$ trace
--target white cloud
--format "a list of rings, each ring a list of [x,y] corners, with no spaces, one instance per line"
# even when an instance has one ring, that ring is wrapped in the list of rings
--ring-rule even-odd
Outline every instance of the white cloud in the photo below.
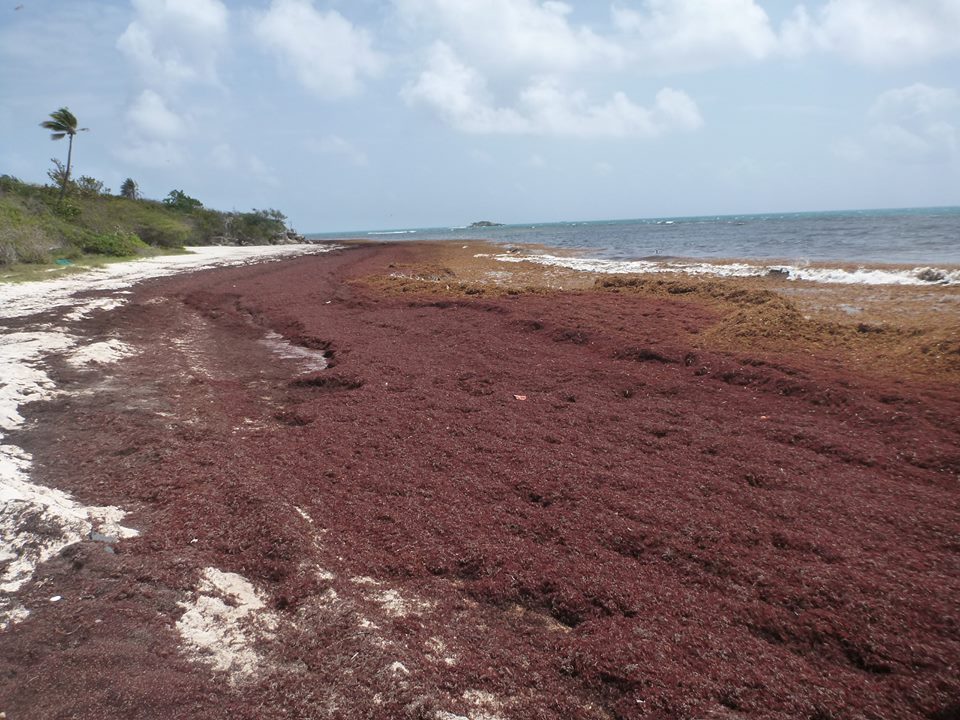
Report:
[[[886,91],[879,96],[868,113],[877,123],[871,130],[871,138],[889,153],[907,160],[939,160],[955,157],[960,146],[960,93],[951,88],[936,88],[918,83],[907,87]]]
[[[172,87],[185,82],[215,82],[217,58],[226,41],[228,25],[228,12],[221,0],[131,0],[136,16],[117,41],[117,46],[135,65],[143,77],[152,84]]]
[[[163,98],[153,90],[144,90],[127,111],[127,118],[129,125],[138,135],[153,140],[172,140],[180,138],[185,134],[187,125],[186,121],[168,108]]]
[[[273,187],[277,187],[281,185],[280,181],[273,169],[273,168],[256,155],[252,154],[248,154],[245,158],[245,164],[251,176],[257,179],[262,183]]]
[[[235,170],[238,165],[236,154],[233,148],[227,143],[218,143],[210,150],[210,159],[213,164],[219,168],[225,170]]]
[[[422,103],[435,109],[456,127],[467,132],[481,133],[500,132],[524,133],[526,123],[514,110],[493,108],[485,78],[476,70],[461,62],[450,47],[443,43],[436,43],[431,50],[427,68],[421,73],[417,81],[402,92],[407,102]]]
[[[934,88],[921,83],[917,83],[907,87],[889,90],[881,94],[874,103],[869,112],[871,116],[883,120],[894,120],[899,121],[932,118],[944,113],[960,110],[960,94],[952,88]]]
[[[488,153],[482,150],[475,148],[471,148],[467,154],[471,161],[478,165],[485,166],[494,166],[496,163],[495,159]]]
[[[613,7],[614,24],[623,32],[632,52],[644,66],[670,71],[699,70],[733,62],[763,60],[776,50],[778,41],[765,11],[752,0],[646,0],[641,10]]]
[[[493,100],[484,77],[475,69],[464,64],[447,44],[437,43],[432,50],[428,65],[416,82],[403,91],[408,102],[423,104],[435,110],[451,125],[464,132],[480,134],[519,134],[586,137],[652,137],[674,130],[694,130],[702,125],[703,121],[696,103],[682,91],[665,88],[658,93],[653,108],[638,106],[620,91],[603,104],[591,104],[585,93],[567,91],[556,77],[542,77],[534,80],[519,93],[516,107],[497,107]]]
[[[437,33],[444,42],[453,46],[476,65],[489,69],[528,72],[557,72],[574,70],[597,62],[618,65],[626,56],[617,42],[602,37],[587,27],[572,25],[569,20],[570,6],[564,2],[525,0],[394,0],[401,18],[411,26],[424,27]]]
[[[669,88],[661,89],[657,94],[652,108],[646,108],[633,103],[623,92],[617,92],[607,103],[591,105],[584,93],[566,93],[556,81],[543,80],[525,89],[520,96],[520,107],[532,133],[560,136],[597,137],[654,137],[673,130],[694,130],[702,126],[703,121],[695,102],[683,92]]]
[[[133,100],[126,113],[126,136],[116,152],[126,162],[146,167],[162,167],[181,164],[186,160],[182,145],[192,129],[191,119],[171,109],[170,98],[179,96],[184,84],[217,84],[217,63],[227,41],[229,14],[222,0],[132,0],[134,17],[116,42],[117,47],[129,60],[147,87]]]
[[[757,62],[778,56],[800,56],[815,52],[836,53],[867,65],[889,65],[925,62],[960,53],[960,0],[822,0],[814,5],[799,4],[777,32],[759,0],[638,0],[632,5],[616,0],[610,12],[614,31],[602,33],[572,20],[572,7],[566,3],[538,0],[392,0],[402,21],[418,31],[429,33],[489,76],[509,75],[566,74],[577,71],[631,67],[662,73],[700,71],[735,63]]]
[[[118,146],[117,153],[124,161],[146,167],[161,167],[181,164],[185,157],[180,145],[191,125],[189,117],[182,117],[170,109],[163,97],[153,90],[144,90],[132,103],[126,113],[126,136],[123,143]]]
[[[868,138],[883,155],[904,161],[917,161],[933,159],[934,148],[926,138],[898,124],[882,124],[871,127]]]
[[[887,66],[926,62],[960,52],[960,3],[956,0],[830,0],[811,13],[804,5],[799,5],[782,29],[782,46],[787,53],[797,55],[816,50],[835,52],[867,65]]]
[[[183,150],[176,144],[170,141],[148,140],[141,137],[132,137],[124,144],[117,146],[115,153],[121,160],[137,166],[149,168],[159,168],[183,165],[185,157]]]
[[[268,11],[256,16],[254,30],[255,36],[289,68],[304,87],[322,97],[336,98],[354,95],[360,91],[363,80],[378,75],[384,64],[383,56],[373,49],[370,33],[357,27],[336,11],[319,11],[314,8],[312,0],[273,0]]]
[[[889,90],[879,95],[867,113],[871,122],[860,142],[847,140],[840,145],[841,157],[850,160],[878,158],[892,159],[898,162],[923,163],[939,163],[960,158],[960,92],[950,88],[937,88],[918,83],[907,87]]]
[[[598,161],[593,164],[592,170],[596,176],[605,177],[611,175],[615,168],[611,163],[604,161]]]
[[[347,140],[337,135],[328,135],[319,139],[309,138],[306,144],[308,149],[316,153],[343,158],[355,166],[362,167],[368,165],[368,158],[366,153]]]
[[[269,186],[278,186],[280,182],[272,168],[265,163],[256,155],[252,153],[237,151],[233,146],[226,142],[221,142],[212,147],[208,156],[210,161],[217,167],[235,174],[239,174],[246,179],[254,178]]]

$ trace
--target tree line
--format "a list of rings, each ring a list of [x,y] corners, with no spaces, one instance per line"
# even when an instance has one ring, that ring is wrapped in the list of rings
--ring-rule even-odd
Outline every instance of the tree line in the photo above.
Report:
[[[194,225],[208,242],[234,242],[242,244],[257,244],[283,242],[299,236],[287,229],[287,218],[280,210],[269,209],[227,213],[206,208],[201,201],[188,195],[182,189],[173,189],[161,202],[167,208],[191,216]],[[53,168],[46,173],[58,192],[60,215],[71,216],[76,210],[68,204],[68,196],[75,195],[88,198],[112,194],[111,190],[105,187],[103,182],[84,174],[75,180],[72,176],[73,143],[79,133],[89,131],[89,128],[81,128],[75,115],[65,106],[51,112],[48,119],[41,122],[40,126],[50,131],[52,141],[68,139],[68,148],[66,164],[53,157]],[[144,199],[137,183],[128,176],[120,186],[119,197],[135,201]]]

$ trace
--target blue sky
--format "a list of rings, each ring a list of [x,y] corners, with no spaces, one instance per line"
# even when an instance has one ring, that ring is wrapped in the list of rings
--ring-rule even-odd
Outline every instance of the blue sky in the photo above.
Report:
[[[115,190],[131,176],[146,196],[160,199],[176,187],[217,209],[279,208],[301,232],[458,225],[481,219],[514,222],[960,204],[960,0],[616,0],[612,2],[533,0],[114,0],[9,0],[0,17],[0,172],[43,183],[50,158],[66,156],[66,143],[52,142],[38,124],[52,111],[66,104],[90,130],[76,139],[75,173],[96,177]]]

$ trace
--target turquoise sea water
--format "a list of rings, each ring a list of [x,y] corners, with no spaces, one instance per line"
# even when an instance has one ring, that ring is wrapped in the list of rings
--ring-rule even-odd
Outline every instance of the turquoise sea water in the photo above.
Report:
[[[779,260],[799,264],[810,262],[844,262],[942,265],[960,263],[960,207],[814,212],[692,217],[670,217],[624,220],[519,224],[488,228],[408,228],[340,233],[320,233],[307,236],[313,239],[363,238],[384,241],[485,239],[513,245],[539,244],[558,248],[583,250],[583,255],[606,260],[662,259],[668,257],[711,259]]]

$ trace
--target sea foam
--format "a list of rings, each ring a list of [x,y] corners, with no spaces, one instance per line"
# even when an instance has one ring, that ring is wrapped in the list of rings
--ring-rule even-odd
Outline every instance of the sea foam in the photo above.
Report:
[[[930,267],[898,268],[871,268],[859,267],[853,270],[836,267],[819,267],[787,264],[715,263],[692,260],[611,260],[596,258],[564,257],[546,254],[528,255],[502,254],[494,257],[501,262],[528,262],[561,267],[586,272],[617,274],[647,274],[678,273],[724,277],[749,277],[774,276],[794,281],[801,280],[824,283],[876,285],[960,285],[960,270]]]

